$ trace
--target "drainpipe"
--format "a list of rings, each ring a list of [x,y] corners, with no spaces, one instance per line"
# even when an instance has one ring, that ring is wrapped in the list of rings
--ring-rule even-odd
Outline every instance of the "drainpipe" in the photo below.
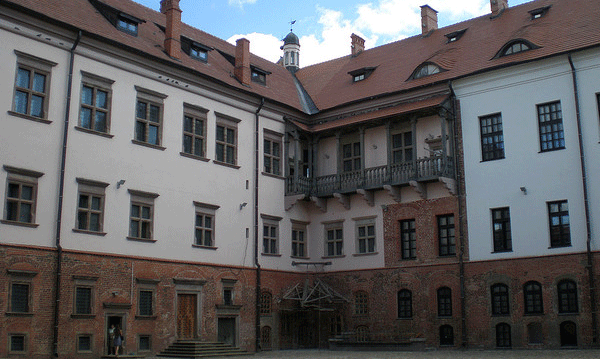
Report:
[[[260,307],[261,285],[261,267],[259,263],[259,229],[258,225],[259,209],[259,130],[259,114],[265,102],[264,98],[261,98],[261,101],[255,113],[255,159],[254,178],[255,182],[254,191],[254,260],[256,268],[256,287],[255,316],[255,349],[258,353],[260,350]]]
[[[56,235],[57,260],[56,265],[55,297],[54,314],[53,343],[53,356],[58,358],[58,334],[61,293],[62,257],[61,235],[63,202],[65,175],[69,121],[71,98],[74,61],[74,52],[81,39],[82,33],[80,29],[70,51],[69,70],[66,99],[66,104],[63,135],[61,159],[59,190],[57,214]]]
[[[458,202],[459,221],[458,221],[460,241],[459,254],[460,295],[461,317],[461,347],[466,349],[468,344],[467,337],[467,324],[466,301],[465,267],[464,261],[465,243],[464,227],[465,215],[465,209],[462,202],[465,197],[462,193],[462,189],[461,185],[462,181],[462,175],[460,163],[462,157],[457,153],[463,148],[459,146],[458,123],[457,118],[457,100],[451,82],[449,84],[451,93],[454,113],[453,130],[454,149],[453,153],[454,157],[454,167],[457,183],[456,190],[456,194]]]
[[[576,117],[578,133],[578,140],[580,156],[580,162],[582,174],[582,180],[584,203],[586,226],[587,263],[589,286],[589,292],[591,310],[592,328],[592,343],[597,345],[598,341],[597,306],[594,280],[593,261],[593,257],[591,249],[591,226],[589,205],[588,192],[588,185],[586,172],[584,148],[581,121],[580,105],[578,89],[577,74],[572,58],[572,54],[568,54],[568,59],[571,70],[576,111]]]

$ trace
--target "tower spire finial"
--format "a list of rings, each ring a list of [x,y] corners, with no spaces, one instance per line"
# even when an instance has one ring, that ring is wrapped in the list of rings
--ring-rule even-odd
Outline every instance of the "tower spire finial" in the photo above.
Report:
[[[293,32],[293,25],[295,24],[296,20],[293,20],[289,22],[290,26],[290,32]]]

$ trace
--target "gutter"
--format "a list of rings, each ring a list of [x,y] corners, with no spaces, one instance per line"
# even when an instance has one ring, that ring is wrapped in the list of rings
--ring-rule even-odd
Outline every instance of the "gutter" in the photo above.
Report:
[[[586,172],[584,147],[581,120],[580,104],[579,97],[577,75],[577,71],[572,60],[572,54],[568,53],[568,61],[571,68],[571,72],[573,84],[573,92],[576,110],[576,117],[581,170],[582,174],[582,181],[586,227],[587,262],[586,266],[588,273],[591,317],[592,333],[592,345],[598,345],[598,333],[597,310],[594,276],[593,265],[593,257],[591,247],[591,225],[589,204],[588,191],[588,184]]]
[[[259,113],[264,105],[265,101],[264,97],[263,97],[255,113],[255,126],[254,133],[255,139],[254,180],[255,180],[254,191],[254,261],[256,268],[256,282],[255,305],[255,351],[260,352],[260,307],[261,285],[261,267],[259,261],[259,227],[258,223],[259,213]]]
[[[56,242],[57,253],[56,270],[55,293],[53,341],[53,356],[58,358],[58,335],[61,293],[62,261],[61,231],[62,227],[62,216],[64,189],[66,161],[68,137],[69,122],[71,102],[71,97],[73,77],[73,73],[75,50],[81,40],[82,32],[80,29],[70,51],[69,70],[66,98],[66,104],[62,145],[58,203],[56,230]]]

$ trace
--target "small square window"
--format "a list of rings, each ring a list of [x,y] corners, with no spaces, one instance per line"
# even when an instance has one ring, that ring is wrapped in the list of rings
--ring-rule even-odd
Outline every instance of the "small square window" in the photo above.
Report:
[[[85,334],[77,336],[77,351],[80,352],[91,352],[92,350],[92,336],[88,334]]]
[[[151,349],[151,336],[149,335],[139,335],[138,346],[138,351],[150,351]]]
[[[265,72],[254,69],[252,69],[251,72],[251,80],[256,83],[258,83],[262,85],[266,85],[266,78],[267,74]]]
[[[10,334],[9,337],[9,353],[22,353],[26,351],[26,335],[22,334]]]
[[[123,16],[120,16],[117,20],[117,28],[122,31],[131,34],[129,35],[137,36],[138,32],[138,22],[135,21],[127,18]]]
[[[205,50],[198,47],[192,46],[190,49],[190,56],[195,59],[205,62],[207,62],[207,58],[208,52]]]

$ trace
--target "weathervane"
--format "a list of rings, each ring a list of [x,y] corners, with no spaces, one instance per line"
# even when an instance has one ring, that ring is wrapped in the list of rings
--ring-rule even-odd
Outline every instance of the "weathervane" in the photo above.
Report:
[[[295,24],[296,20],[293,20],[289,22],[290,26],[290,32],[293,32],[293,25]]]

